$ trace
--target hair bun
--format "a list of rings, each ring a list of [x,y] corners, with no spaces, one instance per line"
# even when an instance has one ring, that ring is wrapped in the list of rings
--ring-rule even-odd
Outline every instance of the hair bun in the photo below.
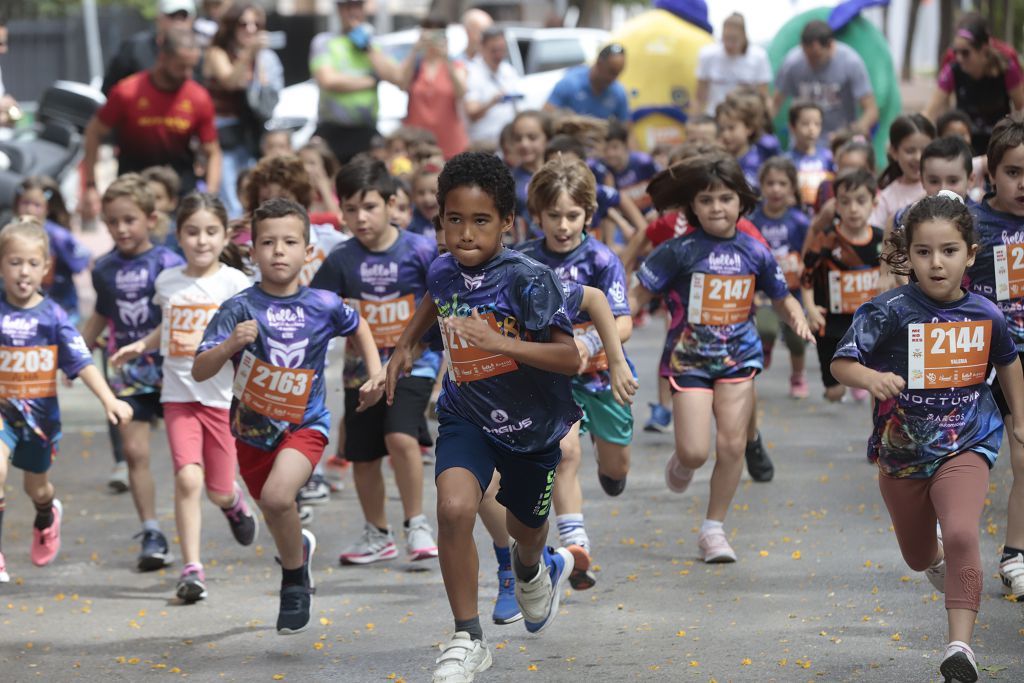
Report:
[[[961,204],[965,204],[963,197],[956,193],[950,190],[945,189],[939,191],[936,196],[945,198],[957,201]]]

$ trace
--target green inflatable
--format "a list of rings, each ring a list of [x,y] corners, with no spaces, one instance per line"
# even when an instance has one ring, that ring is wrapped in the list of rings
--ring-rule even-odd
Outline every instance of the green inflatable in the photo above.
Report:
[[[889,45],[881,32],[867,20],[860,16],[851,21],[836,34],[837,39],[853,48],[865,63],[879,109],[879,120],[873,139],[878,168],[884,168],[888,143],[888,130],[893,120],[901,113],[902,103]],[[774,72],[777,72],[789,50],[800,44],[800,34],[807,22],[813,20],[828,21],[832,8],[823,7],[807,11],[793,18],[782,27],[767,48]],[[774,120],[777,135],[785,150],[788,146],[788,114],[789,100]]]

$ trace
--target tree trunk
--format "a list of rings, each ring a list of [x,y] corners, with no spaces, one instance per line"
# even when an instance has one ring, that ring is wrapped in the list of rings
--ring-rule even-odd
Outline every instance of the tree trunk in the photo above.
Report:
[[[903,53],[903,60],[901,74],[901,79],[906,82],[910,80],[912,76],[912,62],[913,42],[916,31],[918,11],[921,4],[921,0],[911,0],[909,10],[907,36]]]
[[[955,21],[955,7],[956,3],[952,0],[940,0],[940,30],[938,46],[937,65],[941,65],[944,54],[951,44],[953,37],[953,29]]]

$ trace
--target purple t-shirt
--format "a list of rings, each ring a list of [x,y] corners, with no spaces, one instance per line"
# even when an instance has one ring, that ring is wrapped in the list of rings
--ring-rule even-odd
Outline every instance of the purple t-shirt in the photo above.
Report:
[[[776,260],[785,274],[791,293],[800,289],[799,278],[801,265],[800,256],[809,225],[809,218],[802,210],[792,207],[787,208],[783,215],[777,218],[770,217],[765,213],[762,201],[749,216],[749,220],[756,225],[767,242]]]
[[[968,268],[964,282],[971,292],[978,294],[992,301],[1002,311],[1011,335],[1016,344],[1018,351],[1024,353],[1024,292],[1014,294],[1007,288],[1001,288],[997,280],[997,266],[995,250],[1007,245],[1024,243],[1024,218],[995,210],[990,206],[991,194],[979,204],[970,207],[975,220],[975,235],[979,248],[973,265]]]
[[[60,305],[71,316],[78,317],[78,295],[73,276],[87,268],[91,259],[91,255],[87,248],[78,241],[69,230],[51,221],[46,221],[44,225],[49,239],[51,256],[51,266],[43,285],[44,292]]]

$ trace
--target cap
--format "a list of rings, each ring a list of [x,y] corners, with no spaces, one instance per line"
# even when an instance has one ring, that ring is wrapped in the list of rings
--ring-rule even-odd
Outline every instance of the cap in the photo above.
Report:
[[[196,14],[196,8],[194,0],[159,0],[159,11],[161,14],[168,15],[183,11],[194,17]]]

